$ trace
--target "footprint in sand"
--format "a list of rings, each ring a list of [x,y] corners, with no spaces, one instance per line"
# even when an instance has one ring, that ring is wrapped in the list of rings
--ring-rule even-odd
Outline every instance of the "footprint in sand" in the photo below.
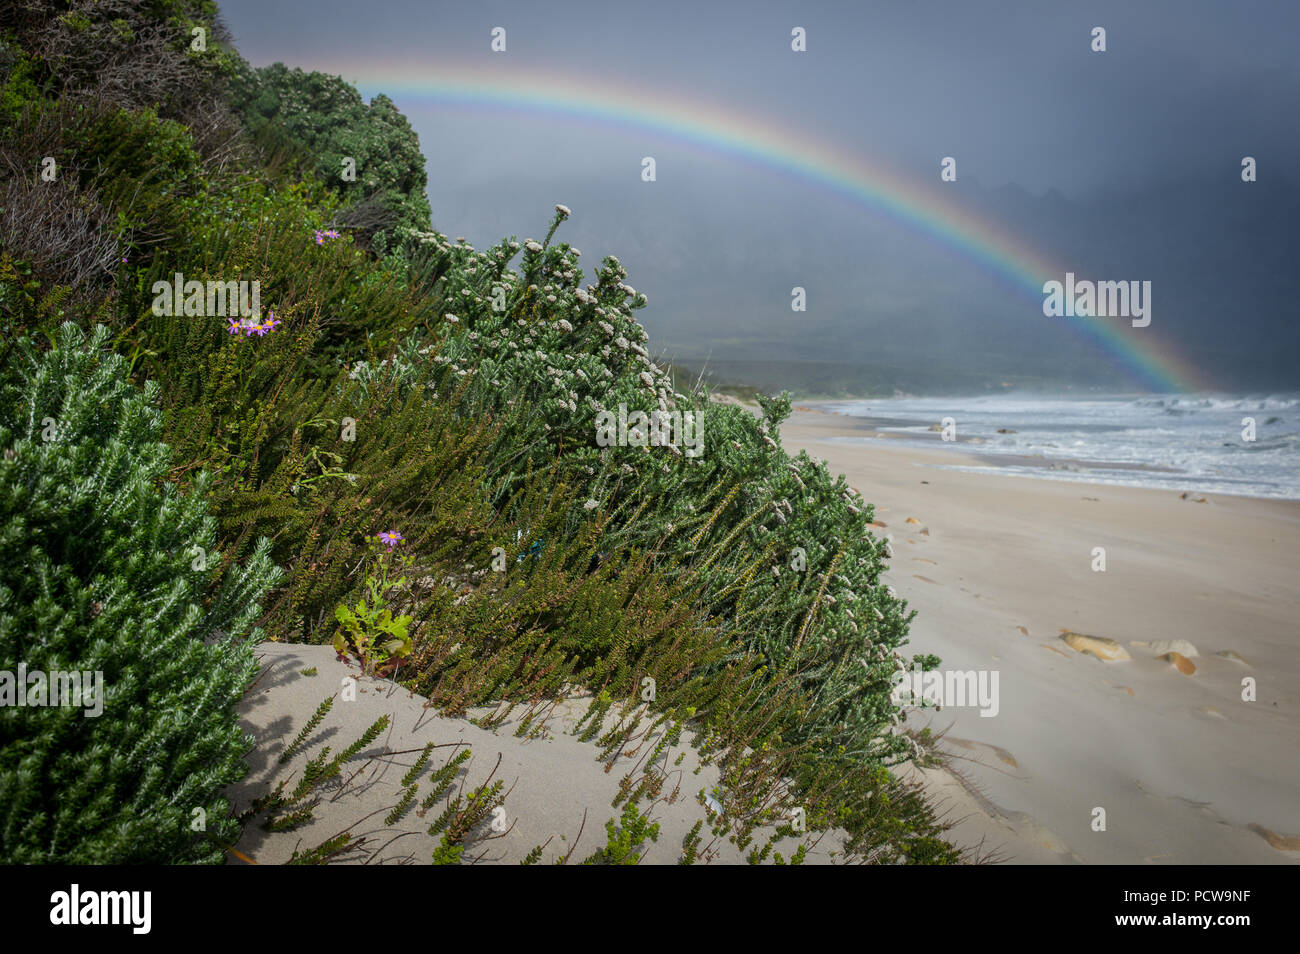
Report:
[[[992,744],[958,738],[947,734],[943,740],[966,749],[978,752],[994,754],[1001,762],[1015,768],[1019,768],[1018,763],[1014,756],[1007,749]]]
[[[1022,625],[1016,627],[1021,634],[1025,636],[1029,636],[1030,634],[1028,629]]]
[[[1235,652],[1230,650],[1216,651],[1215,656],[1235,662],[1244,665],[1250,665],[1245,659]]]

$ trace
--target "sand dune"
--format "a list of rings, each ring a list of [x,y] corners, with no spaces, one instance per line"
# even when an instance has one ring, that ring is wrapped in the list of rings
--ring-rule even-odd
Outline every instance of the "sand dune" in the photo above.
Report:
[[[285,780],[290,791],[302,776],[304,765],[329,745],[335,754],[355,741],[378,717],[389,716],[389,728],[352,758],[339,778],[323,785],[310,822],[291,831],[267,832],[260,824],[249,824],[231,856],[234,863],[281,864],[347,829],[353,833],[352,846],[331,863],[372,864],[429,864],[440,839],[427,831],[453,796],[498,779],[504,781],[505,799],[499,818],[486,819],[470,833],[464,857],[465,863],[518,864],[536,847],[543,846],[538,863],[551,864],[565,854],[576,865],[607,844],[606,822],[622,812],[612,804],[623,780],[657,773],[664,783],[658,797],[643,799],[640,808],[660,829],[656,842],[646,841],[640,864],[678,864],[685,836],[707,813],[698,794],[713,792],[719,777],[716,767],[700,765],[688,730],[653,763],[646,760],[660,738],[656,734],[608,764],[598,760],[598,746],[571,733],[587,705],[581,698],[564,703],[519,735],[521,709],[494,732],[463,718],[447,718],[425,707],[426,700],[387,681],[359,676],[357,668],[338,661],[331,647],[265,643],[258,648],[264,671],[240,704],[241,725],[258,740],[247,779],[227,792],[238,812]],[[744,864],[746,854],[725,838],[712,836],[708,820],[703,821],[698,863]],[[420,804],[431,790],[430,775],[466,746],[473,755],[457,772],[454,788],[421,813]],[[387,825],[388,814],[402,801],[405,777],[429,742],[437,746],[419,778],[417,796],[405,813]],[[833,864],[844,833],[809,834],[808,864]],[[281,765],[280,756],[327,696],[337,696],[332,709],[291,759]],[[801,842],[786,836],[774,848],[788,859]],[[344,679],[356,678],[355,698],[344,702],[340,690]],[[756,841],[761,848],[769,832],[762,830]],[[469,716],[485,716],[491,709],[476,709]]]

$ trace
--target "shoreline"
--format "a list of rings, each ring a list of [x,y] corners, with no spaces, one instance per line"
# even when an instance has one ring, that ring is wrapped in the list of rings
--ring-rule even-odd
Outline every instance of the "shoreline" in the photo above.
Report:
[[[983,719],[973,707],[908,712],[907,726],[948,732],[941,746],[957,770],[916,769],[937,803],[959,820],[951,835],[960,845],[982,844],[1012,863],[1297,863],[1300,850],[1300,640],[1294,620],[1300,615],[1300,501],[1213,493],[1181,496],[1179,491],[1005,473],[952,469],[981,461],[961,444],[922,449],[907,441],[853,442],[871,423],[800,405],[781,428],[785,447],[823,459],[874,505],[879,534],[891,536],[894,557],[884,578],[917,612],[906,653],[935,653],[945,668],[1000,672],[1001,707],[997,717]],[[1130,659],[1108,662],[1077,651],[1062,638],[1065,630],[1115,640]],[[1190,676],[1141,643],[1177,639],[1192,644]],[[1254,679],[1256,701],[1242,700],[1245,678]],[[1106,831],[1093,830],[1095,810],[1105,812]],[[1104,549],[1104,570],[1095,570],[1097,548]]]
[[[984,438],[958,435],[953,442],[935,441],[935,447],[927,447],[918,432],[902,433],[881,428],[915,426],[912,420],[874,416],[856,416],[810,402],[793,405],[792,412],[810,416],[801,427],[824,432],[829,438],[840,443],[886,441],[915,449],[918,453],[937,452],[963,455],[963,460],[951,462],[948,466],[978,468],[985,473],[1005,472],[999,476],[1012,476],[1024,479],[1148,490],[1158,493],[1186,493],[1193,496],[1215,496],[1300,503],[1300,496],[1238,492],[1220,489],[1205,490],[1197,487],[1197,476],[1187,471],[1161,465],[1070,456],[1048,457],[1042,454],[1019,454],[984,449]],[[1170,474],[1176,481],[1181,474],[1184,478],[1178,485],[1158,486],[1105,478],[1109,473]],[[820,415],[828,419],[825,424],[815,418]]]

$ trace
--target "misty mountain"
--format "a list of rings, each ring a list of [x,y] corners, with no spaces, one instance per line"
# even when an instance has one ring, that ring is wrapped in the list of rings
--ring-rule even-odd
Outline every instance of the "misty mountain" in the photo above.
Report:
[[[811,186],[774,188],[769,173],[749,171],[736,175],[702,162],[648,184],[633,177],[497,184],[477,190],[443,184],[431,168],[429,193],[437,227],[482,245],[525,230],[511,210],[536,206],[534,233],[540,233],[550,202],[563,201],[576,211],[558,237],[582,249],[589,268],[604,254],[617,254],[651,303],[640,315],[662,352],[688,364],[741,362],[771,386],[808,386],[819,366],[845,390],[852,365],[901,390],[933,389],[942,382],[961,390],[976,383],[1060,384],[1131,389],[1139,384],[1113,357],[1061,323],[1083,319],[1046,318],[1041,298],[983,269],[962,252],[863,206]],[[950,185],[961,206],[1075,270],[1081,278],[1152,281],[1153,324],[1127,333],[1171,343],[1225,389],[1282,389],[1300,386],[1300,332],[1292,320],[1300,290],[1294,215],[1300,207],[1300,191],[1281,179],[1244,184],[1234,168],[1226,168],[1222,181],[1174,181],[1163,187],[1069,199],[1052,189],[1038,196],[1012,185],[987,190],[971,177]],[[806,288],[807,312],[791,311],[791,288]]]

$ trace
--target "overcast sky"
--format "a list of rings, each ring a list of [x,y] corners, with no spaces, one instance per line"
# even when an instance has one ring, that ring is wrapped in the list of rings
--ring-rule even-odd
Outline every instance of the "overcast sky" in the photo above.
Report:
[[[396,62],[441,64],[469,78],[556,72],[749,117],[940,185],[938,158],[957,156],[961,194],[1009,228],[1025,229],[1053,255],[1129,272],[1103,276],[1205,283],[1204,287],[1165,290],[1151,333],[1165,335],[1198,361],[1218,362],[1235,387],[1254,374],[1277,375],[1277,344],[1297,349],[1297,281],[1272,263],[1295,261],[1300,114],[1300,4],[1278,0],[1055,2],[1030,0],[864,0],[860,2],[508,2],[219,0],[241,54],[256,66],[274,62],[343,74],[368,96],[384,90],[371,80]],[[421,137],[436,228],[483,246],[508,234],[539,235],[555,201],[575,208],[564,235],[592,258],[616,252],[652,303],[641,317],[664,345],[689,350],[752,334],[755,340],[787,335],[789,288],[800,276],[774,275],[773,258],[797,273],[825,265],[829,274],[870,273],[871,282],[821,289],[824,328],[880,330],[970,304],[970,336],[990,328],[1016,337],[1016,322],[1032,322],[1032,308],[936,241],[806,182],[647,131],[593,125],[560,116],[423,103],[393,95]],[[1258,158],[1260,182],[1238,210],[1243,155]],[[656,155],[660,177],[649,193],[638,175],[641,155]],[[1220,319],[1228,305],[1251,317],[1230,334]],[[508,29],[508,53],[490,52],[490,30]],[[806,28],[808,52],[791,52],[790,29]],[[1107,29],[1107,53],[1090,51],[1090,30]],[[732,311],[701,328],[704,312],[692,302]],[[1121,210],[1141,206],[1143,218],[1117,226]],[[1135,243],[1132,260],[1115,258],[1124,243]],[[1189,215],[1199,195],[1206,200],[1203,216]],[[1189,221],[1215,233],[1188,236]],[[947,287],[927,300],[925,284]],[[942,283],[922,280],[943,269]]]

